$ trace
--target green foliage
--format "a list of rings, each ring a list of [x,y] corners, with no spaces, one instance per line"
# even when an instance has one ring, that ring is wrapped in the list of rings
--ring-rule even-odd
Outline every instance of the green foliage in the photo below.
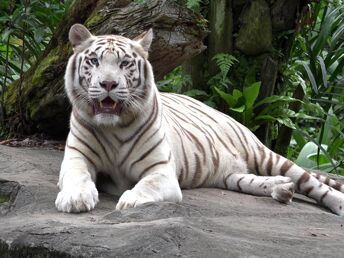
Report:
[[[298,161],[307,159],[307,165],[328,171],[335,171],[343,173],[344,169],[344,164],[338,161],[344,160],[344,126],[342,121],[344,117],[344,89],[343,85],[344,63],[344,7],[341,5],[336,5],[332,3],[322,3],[312,5],[315,19],[315,23],[307,27],[298,35],[294,44],[292,52],[292,57],[286,70],[289,85],[301,85],[305,93],[305,103],[302,112],[307,113],[315,113],[319,119],[307,122],[303,119],[297,119],[298,128],[305,128],[295,131],[293,137],[297,148],[302,149]],[[295,152],[290,151],[289,154],[295,156]],[[311,140],[312,144],[305,144]]]
[[[180,93],[184,92],[188,89],[191,88],[192,82],[191,77],[188,75],[184,74],[183,70],[184,69],[180,66],[176,68],[171,72],[165,76],[164,76],[163,80],[158,81],[157,84],[158,89],[163,92],[171,92]]]
[[[294,142],[300,149],[301,147],[300,153],[297,157],[297,164],[314,169],[320,169],[329,172],[336,171],[344,175],[343,156],[344,158],[344,126],[343,122],[339,120],[336,114],[330,109],[326,116],[325,121],[319,120],[324,126],[324,131],[316,129],[318,128],[311,127],[307,130],[298,128],[293,134]]]
[[[134,0],[134,2],[142,5],[146,3],[146,0]]]
[[[228,113],[237,120],[246,126],[252,131],[257,130],[264,122],[276,122],[287,126],[291,128],[295,129],[295,126],[291,119],[297,115],[291,110],[285,105],[299,100],[286,96],[274,96],[268,97],[256,103],[260,88],[260,82],[256,82],[241,91],[237,89],[233,90],[232,94],[226,93],[216,88],[217,92],[228,105],[229,107]],[[256,113],[255,110],[264,104],[268,104],[260,112]]]
[[[15,80],[21,78],[22,74],[37,60],[48,43],[57,25],[61,19],[66,9],[72,1],[68,1],[64,4],[62,1],[54,0],[49,1],[33,0],[28,1],[8,0],[2,0],[0,4],[0,30],[1,34],[0,43],[0,78],[0,93],[1,97],[0,106],[0,122],[3,121],[3,110],[2,110],[4,98],[2,94],[10,83]]]
[[[225,80],[231,67],[232,67],[235,62],[238,62],[238,60],[233,56],[229,54],[223,53],[218,53],[220,54],[216,54],[212,59],[213,61],[214,59],[220,71],[218,75],[223,78],[221,79],[224,80]]]
[[[186,3],[187,8],[194,10],[199,10],[201,2],[203,1],[201,0],[187,0]]]
[[[219,72],[215,75],[209,78],[207,83],[209,87],[210,93],[209,97],[208,98],[205,102],[207,104],[212,107],[216,108],[217,106],[221,104],[221,98],[219,98],[219,94],[217,92],[218,90],[225,91],[229,88],[230,83],[231,83],[228,77],[231,68],[238,60],[232,55],[225,53],[218,53],[211,59],[215,61],[219,69]]]

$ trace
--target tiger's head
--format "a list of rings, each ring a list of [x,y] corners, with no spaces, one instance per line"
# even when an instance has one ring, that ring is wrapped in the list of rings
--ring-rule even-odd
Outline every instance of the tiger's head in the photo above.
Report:
[[[67,67],[65,78],[65,88],[68,96],[74,108],[81,111],[94,121],[97,125],[115,125],[126,116],[137,114],[144,111],[144,106],[148,103],[147,99],[152,87],[154,80],[151,66],[147,60],[148,56],[148,51],[152,41],[153,34],[151,29],[132,40],[122,36],[114,35],[110,35],[96,36],[91,34],[87,28],[80,24],[74,24],[69,31],[69,39],[73,47],[74,54],[70,57]]]

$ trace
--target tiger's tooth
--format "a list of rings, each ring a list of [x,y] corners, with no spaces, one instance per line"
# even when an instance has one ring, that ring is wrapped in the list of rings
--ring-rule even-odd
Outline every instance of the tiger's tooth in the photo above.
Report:
[[[101,108],[103,108],[103,105],[101,101],[99,101],[100,107]]]
[[[112,109],[115,109],[117,104],[115,101],[114,104],[113,103]]]

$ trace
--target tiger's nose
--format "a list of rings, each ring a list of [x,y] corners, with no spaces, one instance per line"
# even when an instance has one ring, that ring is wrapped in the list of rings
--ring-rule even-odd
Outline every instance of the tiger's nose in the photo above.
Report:
[[[99,83],[101,87],[107,90],[108,92],[114,89],[118,86],[118,83],[115,81],[103,81]]]

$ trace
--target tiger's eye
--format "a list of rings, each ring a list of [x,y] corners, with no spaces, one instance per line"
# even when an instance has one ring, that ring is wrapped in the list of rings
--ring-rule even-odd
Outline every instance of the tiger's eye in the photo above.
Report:
[[[122,61],[121,64],[121,66],[126,66],[130,63],[127,61]]]
[[[97,58],[93,58],[90,60],[92,64],[96,65],[100,64],[99,63]]]

